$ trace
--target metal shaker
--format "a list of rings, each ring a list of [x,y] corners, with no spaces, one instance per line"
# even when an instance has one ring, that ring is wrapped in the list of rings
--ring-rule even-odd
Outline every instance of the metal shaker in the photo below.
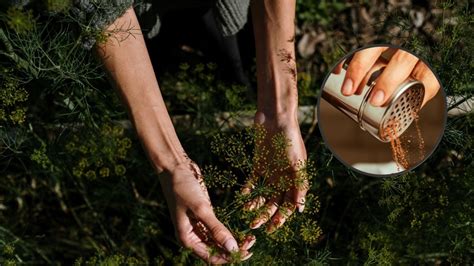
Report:
[[[377,139],[383,142],[389,142],[391,138],[401,136],[414,120],[416,115],[420,109],[423,101],[425,90],[423,84],[415,79],[409,78],[400,85],[395,91],[384,106],[377,107],[372,105],[368,102],[370,94],[376,83],[377,77],[381,74],[384,69],[383,65],[379,61],[368,73],[367,80],[362,89],[350,96],[343,95],[341,91],[341,87],[345,77],[346,71],[348,65],[344,64],[343,68],[339,74],[331,73],[325,82],[321,97],[349,117],[355,122],[358,123],[361,129],[368,132]],[[387,134],[388,127],[392,134]]]

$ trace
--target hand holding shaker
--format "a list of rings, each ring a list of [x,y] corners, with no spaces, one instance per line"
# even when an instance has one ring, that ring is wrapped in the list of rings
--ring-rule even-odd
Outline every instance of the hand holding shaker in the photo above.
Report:
[[[367,75],[359,89],[356,93],[350,96],[342,95],[341,88],[350,59],[346,60],[340,73],[338,74],[331,73],[325,83],[322,93],[322,98],[349,117],[355,122],[358,123],[361,129],[368,132],[377,139],[383,142],[388,142],[393,138],[397,138],[402,135],[414,120],[421,107],[423,101],[425,90],[423,83],[410,77],[397,87],[397,88],[385,104],[379,107],[371,105],[368,101],[370,94],[376,83],[379,75],[383,72],[386,65],[390,58],[393,51],[387,50],[388,52],[381,55]]]

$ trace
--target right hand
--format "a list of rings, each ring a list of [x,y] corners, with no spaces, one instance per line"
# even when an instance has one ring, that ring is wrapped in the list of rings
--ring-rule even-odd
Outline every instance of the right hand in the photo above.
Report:
[[[253,178],[257,177],[265,180],[265,184],[270,188],[278,187],[282,180],[281,178],[288,182],[288,187],[279,190],[270,197],[257,196],[245,204],[244,209],[251,211],[263,208],[261,213],[251,222],[250,227],[254,230],[267,222],[267,232],[272,233],[283,225],[288,218],[297,210],[301,213],[304,209],[305,203],[305,198],[309,188],[309,182],[303,168],[301,170],[301,163],[306,162],[307,158],[306,149],[301,134],[296,115],[293,119],[285,118],[279,121],[268,120],[262,112],[257,112],[255,119],[255,123],[263,127],[264,136],[256,142],[256,154],[259,150],[268,155],[254,161],[255,170],[255,174]],[[283,134],[288,146],[283,153],[286,158],[281,158],[275,159],[273,156],[278,153],[273,145],[276,134]],[[242,194],[250,194],[253,188],[255,183],[261,181],[256,179],[250,179],[242,190]],[[284,169],[273,169],[275,161],[285,159],[289,161]]]
[[[186,162],[178,164],[172,169],[166,172],[167,173],[160,181],[169,207],[177,238],[184,247],[192,249],[195,254],[207,262],[214,264],[221,264],[231,262],[229,252],[240,252],[240,257],[243,261],[247,259],[253,254],[248,251],[255,242],[255,236],[247,236],[240,247],[230,231],[216,218],[199,168],[194,162],[186,159]],[[211,247],[217,248],[217,253],[211,255],[209,251]]]
[[[422,82],[425,88],[425,93],[422,105],[423,106],[436,95],[440,88],[440,85],[436,77],[429,67],[421,60],[412,54],[400,49],[395,49],[388,46],[374,47],[366,48],[355,53],[348,65],[341,91],[344,96],[351,96],[363,87],[369,71],[374,65],[381,55],[390,49],[392,49],[393,54],[388,61],[385,69],[380,76],[376,79],[376,83],[370,95],[369,102],[374,106],[384,106],[399,85],[409,77],[416,79]],[[344,62],[341,62],[332,72],[339,75]]]

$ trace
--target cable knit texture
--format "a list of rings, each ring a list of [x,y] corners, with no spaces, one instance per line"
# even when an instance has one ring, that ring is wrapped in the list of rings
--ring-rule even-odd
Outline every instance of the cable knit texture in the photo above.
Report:
[[[207,7],[205,6],[213,7],[216,20],[221,32],[225,36],[235,35],[239,30],[243,28],[247,21],[248,11],[250,3],[250,0],[164,0],[160,1],[154,0],[136,0],[136,5],[135,9],[139,17],[141,25],[147,38],[153,38],[158,34],[161,26],[160,16],[161,16],[170,11],[182,8]]]
[[[104,28],[124,13],[129,7],[133,5],[139,18],[146,37],[151,38],[155,37],[159,32],[161,25],[160,16],[171,10],[182,8],[189,8],[203,6],[210,6],[214,5],[214,10],[215,18],[221,31],[224,36],[228,36],[233,35],[243,28],[247,21],[250,0],[134,0],[73,0],[74,6],[72,13],[78,20],[82,20],[96,29]],[[31,0],[9,0],[9,2],[18,6],[22,6],[31,2]]]
[[[82,44],[84,48],[90,50],[96,43],[97,39],[96,32],[100,32],[122,15],[123,15],[128,8],[133,5],[134,1],[132,0],[74,0],[74,7],[71,8],[71,14],[78,23],[82,25],[88,25],[86,29],[83,29],[83,33],[81,37]]]
[[[233,35],[243,28],[247,21],[248,12],[249,8],[250,0],[218,0],[216,4],[216,19],[221,29],[224,36],[228,36]]]

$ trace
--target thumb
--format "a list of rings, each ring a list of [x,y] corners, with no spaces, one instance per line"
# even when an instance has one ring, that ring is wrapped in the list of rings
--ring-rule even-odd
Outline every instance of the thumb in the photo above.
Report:
[[[213,239],[218,245],[222,247],[229,252],[239,251],[239,247],[237,242],[230,231],[218,220],[210,207],[207,210],[196,213],[197,218],[204,223],[209,230]]]

